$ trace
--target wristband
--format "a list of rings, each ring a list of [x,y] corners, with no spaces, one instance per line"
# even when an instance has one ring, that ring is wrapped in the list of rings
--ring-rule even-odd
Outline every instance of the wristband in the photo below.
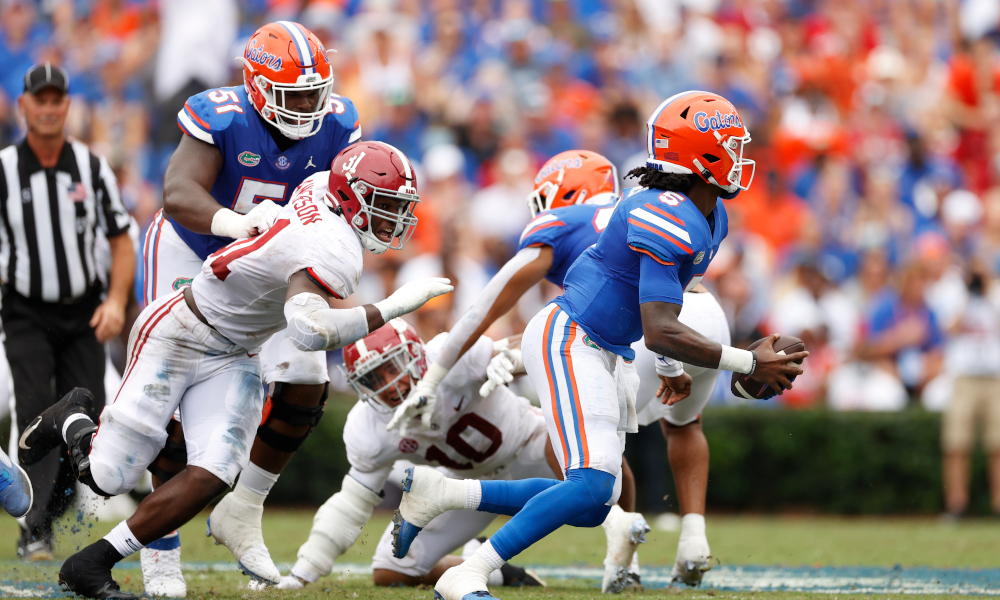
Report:
[[[243,237],[242,233],[241,220],[245,217],[227,208],[222,208],[213,215],[211,226],[211,233],[216,236],[227,237],[236,239]]]
[[[683,363],[657,354],[656,359],[655,366],[657,374],[664,377],[678,377],[684,373]]]
[[[754,352],[723,345],[718,369],[745,374],[753,373],[756,365],[756,357]]]

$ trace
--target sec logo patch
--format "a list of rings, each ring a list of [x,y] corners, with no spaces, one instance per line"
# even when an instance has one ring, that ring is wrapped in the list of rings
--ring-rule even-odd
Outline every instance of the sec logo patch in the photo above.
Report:
[[[411,453],[416,452],[419,447],[419,444],[416,440],[408,438],[403,438],[400,442],[398,447],[401,452],[406,453]]]
[[[278,157],[274,163],[276,167],[280,170],[284,170],[288,169],[291,165],[290,159],[283,155]]]

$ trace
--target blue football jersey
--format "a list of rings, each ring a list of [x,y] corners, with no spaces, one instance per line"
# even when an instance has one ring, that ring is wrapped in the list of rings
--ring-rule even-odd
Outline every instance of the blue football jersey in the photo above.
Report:
[[[249,100],[245,88],[241,85],[209,90],[190,97],[178,115],[178,126],[187,134],[201,141],[217,146],[223,155],[224,162],[210,193],[219,204],[242,214],[248,213],[256,203],[267,199],[283,205],[297,186],[311,174],[329,169],[333,158],[344,148],[360,139],[361,131],[357,110],[349,99],[333,94],[330,101],[330,110],[317,134],[298,141],[285,151],[281,151]],[[195,233],[173,221],[175,231],[201,259],[234,240],[217,236]]]
[[[607,227],[595,246],[588,248],[572,266],[566,276],[563,295],[555,300],[599,346],[631,360],[635,357],[630,345],[643,336],[639,304],[656,301],[683,304],[683,291],[690,289],[700,281],[728,231],[728,218],[722,199],[718,200],[714,211],[706,218],[684,194],[640,187],[628,189],[623,200],[618,203]]]
[[[528,224],[521,236],[518,251],[527,247],[543,245],[551,246],[553,250],[553,265],[545,277],[551,283],[562,287],[567,272],[575,260],[589,247],[596,243],[601,233],[607,226],[614,211],[614,204],[594,205],[582,204],[558,208],[542,212]]]

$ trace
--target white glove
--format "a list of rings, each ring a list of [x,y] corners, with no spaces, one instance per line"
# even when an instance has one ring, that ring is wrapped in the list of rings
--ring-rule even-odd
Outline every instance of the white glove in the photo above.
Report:
[[[436,389],[447,374],[449,370],[435,363],[428,368],[426,372],[404,401],[396,407],[393,417],[387,425],[385,430],[390,431],[399,426],[399,435],[405,438],[410,421],[420,415],[423,427],[429,429],[436,402]]]
[[[385,322],[416,310],[432,298],[453,291],[454,287],[450,284],[450,280],[446,278],[423,278],[405,284],[384,300],[374,303],[382,315]]]
[[[481,387],[479,392],[482,397],[487,397],[495,388],[511,382],[514,378],[515,372],[523,370],[523,360],[521,350],[504,348],[492,359],[487,368],[487,373],[488,379]]]
[[[245,216],[226,208],[220,209],[214,214],[211,226],[211,231],[213,235],[238,239],[252,237],[266,232],[275,221],[282,207],[269,200],[264,200],[258,204]]]

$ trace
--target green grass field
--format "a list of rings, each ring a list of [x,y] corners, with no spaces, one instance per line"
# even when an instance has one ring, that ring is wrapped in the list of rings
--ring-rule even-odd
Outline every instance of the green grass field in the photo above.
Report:
[[[980,569],[1000,569],[1000,520],[971,520],[951,526],[930,518],[767,517],[709,516],[708,533],[713,552],[722,565],[805,566],[913,567]],[[53,582],[63,558],[106,533],[116,524],[68,518],[61,522],[55,562],[32,565],[16,562],[17,523],[10,519],[0,519],[0,580],[19,582]],[[564,528],[511,561],[523,565],[600,566],[605,552],[603,530]],[[376,589],[365,576],[333,575],[300,592],[266,591],[262,595],[310,600],[318,598],[431,598],[430,589]],[[264,533],[276,563],[293,563],[298,546],[306,539],[311,523],[312,511],[270,511],[265,514]],[[208,564],[200,570],[189,569],[186,573],[191,598],[247,599],[256,594],[245,589],[247,578],[232,570],[219,570]],[[231,554],[204,536],[204,517],[182,528],[183,558],[185,562],[232,564]],[[593,580],[557,579],[547,589],[497,589],[497,596],[516,598],[563,598],[578,600],[600,596]],[[644,568],[669,567],[674,558],[678,533],[653,530],[639,553]],[[791,598],[808,597],[830,598],[828,594],[785,592],[735,592],[671,589],[649,589],[637,595],[679,594],[689,598]],[[368,564],[390,514],[376,514],[352,549],[337,563]],[[137,567],[117,569],[116,576],[125,589],[141,592],[141,575]]]

